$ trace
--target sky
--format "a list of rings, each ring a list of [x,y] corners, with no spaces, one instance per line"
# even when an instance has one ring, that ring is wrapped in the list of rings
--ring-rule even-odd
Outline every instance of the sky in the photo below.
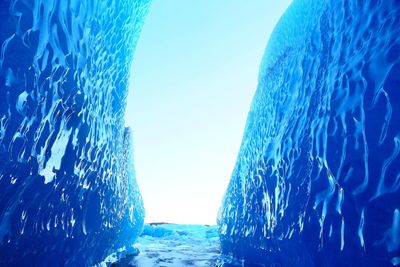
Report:
[[[254,0],[250,1],[234,0],[153,0],[137,46],[132,67],[126,113],[125,124],[133,129],[134,156],[137,179],[143,198],[146,211],[145,222],[164,222],[188,224],[215,224],[218,210],[235,164],[242,138],[247,116],[257,85],[258,69],[269,37],[275,25],[291,1]]]

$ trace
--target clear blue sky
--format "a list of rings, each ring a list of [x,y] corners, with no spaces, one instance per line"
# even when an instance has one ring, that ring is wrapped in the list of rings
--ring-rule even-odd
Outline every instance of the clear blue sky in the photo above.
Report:
[[[197,223],[214,224],[221,201],[235,163],[240,145],[249,108],[257,85],[258,69],[269,37],[276,23],[291,1],[254,0],[250,1],[233,0],[153,0],[138,43],[133,64],[125,123],[133,129],[135,156],[135,165],[139,186],[143,196],[146,210],[146,222],[164,221],[178,223]]]

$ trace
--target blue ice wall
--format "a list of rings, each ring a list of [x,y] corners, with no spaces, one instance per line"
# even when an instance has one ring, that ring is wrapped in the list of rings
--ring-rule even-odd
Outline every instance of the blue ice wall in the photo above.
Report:
[[[395,0],[368,1],[362,0],[295,0],[281,19],[269,41],[260,70],[259,83],[250,111],[239,155],[220,212],[218,221],[223,252],[246,261],[262,263],[268,266],[391,266],[400,264],[400,2]]]
[[[87,266],[98,262],[115,249],[131,243],[142,229],[144,212],[141,198],[136,184],[130,147],[130,133],[125,129],[123,121],[128,78],[133,51],[149,4],[149,0],[1,0],[0,5],[0,233],[0,266]]]

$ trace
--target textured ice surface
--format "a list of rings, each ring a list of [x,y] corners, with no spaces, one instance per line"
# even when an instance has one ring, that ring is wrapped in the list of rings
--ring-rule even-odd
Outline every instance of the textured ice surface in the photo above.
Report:
[[[259,85],[251,107],[241,148],[219,216],[219,227],[223,252],[251,262],[289,266],[389,266],[399,264],[400,260],[400,57],[400,2],[393,0],[372,1],[338,0],[295,0],[277,25],[268,45],[260,68]]]
[[[216,226],[192,225],[160,224],[158,225],[145,225],[143,233],[138,239],[136,245],[140,251],[139,255],[133,251],[130,255],[126,253],[119,255],[115,254],[108,258],[103,264],[103,266],[116,266],[125,267],[129,266],[142,267],[177,267],[194,266],[201,267],[220,266],[221,260],[219,254],[220,250],[218,234]]]
[[[144,212],[141,198],[136,185],[130,143],[130,133],[125,129],[123,120],[128,76],[134,48],[149,4],[149,0],[1,0],[0,6],[0,266],[65,266],[89,265],[97,262],[114,249],[132,242],[142,228]]]

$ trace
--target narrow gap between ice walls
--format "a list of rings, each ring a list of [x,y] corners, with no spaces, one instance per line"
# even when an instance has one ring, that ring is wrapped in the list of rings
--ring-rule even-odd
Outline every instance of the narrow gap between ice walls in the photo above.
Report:
[[[241,149],[219,216],[219,228],[222,252],[247,263],[287,266],[343,266],[347,264],[371,266],[395,266],[400,264],[400,171],[399,167],[400,99],[400,4],[394,0],[370,1],[316,1],[295,0],[278,25],[268,45],[260,71],[259,86],[250,111]],[[5,0],[0,2],[0,102],[0,266],[75,266],[96,264],[110,253],[124,246],[130,246],[142,230],[144,213],[142,201],[134,177],[130,131],[125,129],[123,120],[128,76],[133,50],[150,2],[136,0],[84,1]]]

